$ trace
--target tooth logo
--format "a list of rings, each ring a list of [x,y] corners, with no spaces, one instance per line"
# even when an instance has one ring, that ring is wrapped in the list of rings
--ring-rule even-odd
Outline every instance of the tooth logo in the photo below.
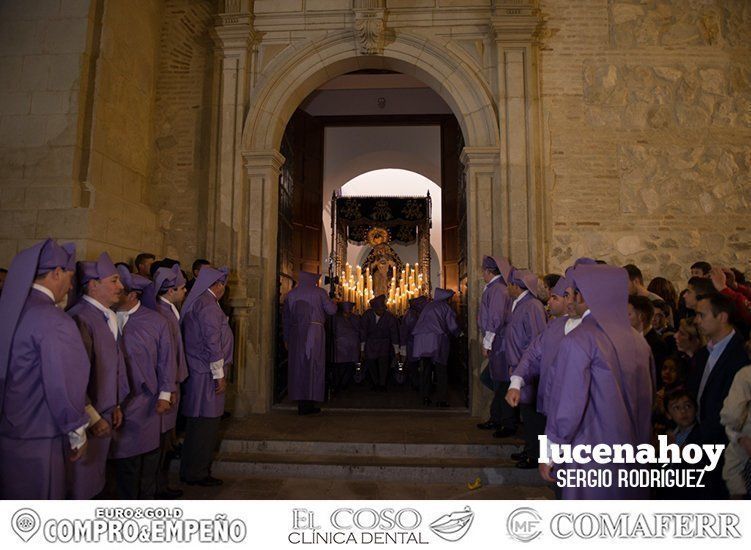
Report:
[[[28,542],[36,533],[40,526],[40,519],[38,515],[34,510],[27,508],[17,510],[11,519],[11,525],[13,530],[24,542]]]
[[[464,510],[442,516],[433,522],[429,527],[435,534],[446,541],[455,542],[460,540],[465,536],[472,524],[474,517],[474,513],[468,505]]]

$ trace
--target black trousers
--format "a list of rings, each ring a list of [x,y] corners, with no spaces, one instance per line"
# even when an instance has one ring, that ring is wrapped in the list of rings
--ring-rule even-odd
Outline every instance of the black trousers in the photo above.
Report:
[[[430,397],[432,388],[432,381],[433,373],[435,373],[436,390],[435,391],[435,401],[440,402],[448,402],[448,373],[447,365],[438,363],[429,358],[422,358],[421,362],[420,381],[420,396],[424,399]]]
[[[537,462],[540,452],[538,436],[545,433],[546,417],[537,411],[536,405],[520,404],[521,413],[524,424],[524,428],[525,450],[528,456],[532,461]]]
[[[160,449],[156,448],[152,451],[143,454],[121,459],[112,460],[115,470],[115,476],[117,495],[119,499],[127,500],[140,499],[153,499],[156,493],[157,481],[157,475],[160,459]]]
[[[174,442],[176,437],[175,430],[173,429],[161,434],[160,438],[159,457],[159,462],[156,481],[156,490],[157,494],[164,492],[169,488],[168,478],[170,463],[170,454],[174,447]]]
[[[355,362],[341,362],[332,364],[332,372],[331,383],[335,391],[343,390],[348,388],[352,381],[355,368]]]
[[[185,436],[181,456],[180,477],[187,481],[198,481],[210,475],[213,456],[218,440],[219,426],[221,417],[210,418],[206,417],[186,417]]]
[[[389,369],[391,362],[391,356],[383,356],[377,358],[368,360],[368,368],[372,380],[375,385],[381,387],[385,387],[387,384]]]
[[[518,426],[518,409],[512,407],[506,402],[505,397],[509,387],[510,381],[502,382],[497,382],[493,381],[494,387],[494,397],[490,407],[490,419],[501,426],[512,430],[516,430]]]

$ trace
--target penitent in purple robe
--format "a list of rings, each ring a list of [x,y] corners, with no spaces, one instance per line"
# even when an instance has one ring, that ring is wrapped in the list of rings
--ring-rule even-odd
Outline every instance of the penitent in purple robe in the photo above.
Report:
[[[361,320],[361,340],[365,345],[365,360],[372,360],[383,357],[390,357],[394,352],[394,346],[398,348],[400,344],[399,327],[399,323],[396,317],[390,312],[387,309],[382,316],[378,319],[373,309],[368,309],[364,314]]]
[[[537,398],[536,403],[538,412],[547,415],[546,408],[547,398],[555,381],[553,370],[553,364],[562,340],[565,334],[564,330],[568,316],[564,316],[551,320],[541,334],[537,335],[527,348],[512,375],[521,377],[525,383],[522,392],[522,402],[526,404],[532,402],[526,400],[527,396],[523,390],[528,386],[537,386]]]
[[[527,348],[531,345],[532,341],[545,330],[547,319],[543,304],[529,291],[527,294],[520,298],[512,312],[508,323],[504,331],[503,343],[506,363],[512,374],[516,374],[515,370]],[[526,404],[533,403],[537,385],[533,384],[525,384],[521,392],[521,401]]]
[[[450,352],[450,336],[456,337],[461,333],[455,313],[449,302],[454,295],[453,291],[440,288],[436,288],[433,301],[425,305],[412,332],[414,338],[413,353],[416,358],[429,358],[435,363],[447,366]]]
[[[343,314],[340,312],[333,317],[333,332],[335,340],[334,355],[334,363],[358,363],[360,360],[360,317],[352,313],[349,318],[345,318]]]
[[[233,349],[233,337],[227,317],[222,310],[216,298],[207,288],[190,302],[190,308],[184,305],[184,309],[190,309],[182,316],[182,325],[186,358],[189,374],[183,386],[182,414],[188,417],[198,417],[215,418],[223,415],[225,402],[225,393],[215,394],[216,389],[210,365],[220,360],[224,361],[223,369],[226,377],[228,367],[232,363]]]
[[[68,433],[88,424],[89,418],[84,409],[86,402],[86,387],[89,377],[89,362],[75,323],[45,294],[37,290],[31,290],[25,304],[13,339],[0,424],[0,499],[64,499],[66,491],[66,450],[70,448]]]
[[[113,413],[116,406],[122,403],[130,391],[121,345],[115,338],[108,325],[106,315],[85,299],[81,299],[68,312],[78,326],[91,366],[87,395],[91,405],[111,427]],[[96,437],[90,434],[86,451],[83,457],[70,465],[71,489],[71,497],[77,499],[90,499],[102,491],[105,484],[105,470],[111,442],[111,435],[104,437]]]
[[[116,459],[127,458],[152,451],[160,446],[161,424],[161,417],[155,410],[161,392],[171,393],[176,390],[176,364],[173,352],[172,337],[166,320],[158,313],[139,304],[136,310],[130,314],[122,330],[122,338],[131,392],[122,407],[124,419],[121,428],[114,432],[110,457]]]
[[[175,380],[177,389],[174,394],[172,406],[170,410],[161,416],[161,432],[163,433],[175,428],[180,402],[180,397],[179,384],[183,383],[188,377],[188,371],[179,319],[175,314],[170,304],[160,297],[156,299],[157,312],[162,315],[167,322],[170,334],[177,367],[175,372],[176,376]]]
[[[419,296],[409,300],[409,308],[401,320],[400,327],[400,336],[401,344],[406,361],[411,362],[416,361],[420,358],[413,355],[413,337],[412,332],[416,324],[425,305],[429,303],[429,298],[426,296]]]
[[[580,290],[590,310],[577,328],[563,338],[555,362],[555,380],[549,399],[546,433],[551,443],[576,445],[619,444],[639,445],[650,443],[652,401],[654,392],[653,361],[650,349],[644,338],[630,327],[627,314],[627,275],[624,269],[601,265],[577,265],[573,271],[573,284]],[[609,469],[613,471],[613,483],[611,487],[575,487],[563,489],[563,499],[612,499],[649,498],[649,488],[628,488],[618,487],[616,467],[630,468],[634,465],[601,465],[591,462],[587,464],[563,465],[567,468],[590,469]]]
[[[298,275],[298,285],[287,294],[283,308],[283,335],[288,351],[288,393],[291,400],[323,401],[325,386],[326,339],[325,322],[327,315],[334,315],[337,311],[337,305],[329,297],[325,290],[316,285],[320,275],[301,271]]]
[[[500,276],[486,285],[481,298],[477,321],[481,339],[485,338],[487,334],[495,334],[489,354],[489,368],[492,379],[496,382],[509,381],[509,374],[505,364],[505,359],[503,349],[503,333],[510,314],[511,303],[506,284]]]

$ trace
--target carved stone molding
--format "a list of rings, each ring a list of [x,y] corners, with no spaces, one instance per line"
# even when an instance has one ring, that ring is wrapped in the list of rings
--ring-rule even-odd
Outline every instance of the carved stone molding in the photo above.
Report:
[[[496,0],[493,4],[493,13],[491,24],[497,42],[536,42],[541,35],[543,22],[540,11],[531,0]]]
[[[355,17],[354,22],[356,39],[359,53],[365,55],[382,54],[385,45],[386,31],[386,15],[385,2],[382,0],[356,0],[354,4],[354,11]]]

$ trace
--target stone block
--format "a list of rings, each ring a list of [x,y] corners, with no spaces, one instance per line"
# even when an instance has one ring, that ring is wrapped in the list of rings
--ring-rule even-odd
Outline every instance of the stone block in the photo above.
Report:
[[[83,18],[88,17],[91,3],[91,0],[60,0],[60,16],[64,18]]]
[[[23,65],[23,57],[19,55],[14,56],[6,56],[0,57],[0,91],[8,91],[18,89],[20,83]]]
[[[28,55],[23,57],[23,64],[19,82],[18,83],[18,89],[31,91],[46,90],[50,81],[50,77],[51,57],[46,55]]]
[[[23,186],[17,185],[13,185],[3,182],[0,185],[0,210],[16,210],[24,208],[24,202],[25,190]]]
[[[68,182],[67,184],[50,187],[31,187],[26,189],[25,200],[25,208],[33,210],[54,210],[72,206],[72,183]]]
[[[302,11],[303,1],[301,0],[255,0],[254,5],[254,14],[264,14],[283,13],[298,12]]]
[[[59,114],[64,114],[68,112],[69,93],[61,91],[46,92],[48,91],[36,91],[32,93],[31,110],[32,114],[44,115]]]
[[[16,239],[25,238],[35,238],[35,229],[37,218],[37,210],[16,210],[14,211],[5,211],[0,217],[0,235]]]
[[[18,250],[17,240],[13,239],[0,239],[0,266],[1,266],[7,269],[10,265],[13,258],[16,254]]]
[[[8,21],[0,18],[0,56],[13,55],[29,55],[38,53],[42,53],[39,43],[39,39],[38,35],[40,22],[30,20]]]
[[[45,133],[45,140],[48,145],[53,146],[75,146],[77,137],[77,117],[73,115],[60,114],[62,115],[48,115]]]
[[[82,53],[70,53],[50,56],[49,85],[47,89],[52,90],[69,90],[78,88],[82,74]]]
[[[86,18],[69,18],[45,21],[40,30],[40,38],[43,44],[43,52],[51,54],[78,53],[85,52],[89,20]]]
[[[0,92],[0,115],[20,115],[29,114],[31,107],[31,93],[27,92]]]
[[[45,141],[45,132],[46,122],[45,117],[33,115],[12,115],[0,117],[0,146],[17,147],[38,147],[44,145]]]
[[[306,11],[321,11],[344,10],[350,10],[352,6],[351,0],[306,0],[305,5]]]
[[[61,179],[64,181],[71,181],[73,174],[73,167],[75,156],[75,148],[71,146],[63,147],[51,147],[45,150],[45,154],[39,157],[29,157],[26,162],[24,175],[29,178],[52,177]]]

